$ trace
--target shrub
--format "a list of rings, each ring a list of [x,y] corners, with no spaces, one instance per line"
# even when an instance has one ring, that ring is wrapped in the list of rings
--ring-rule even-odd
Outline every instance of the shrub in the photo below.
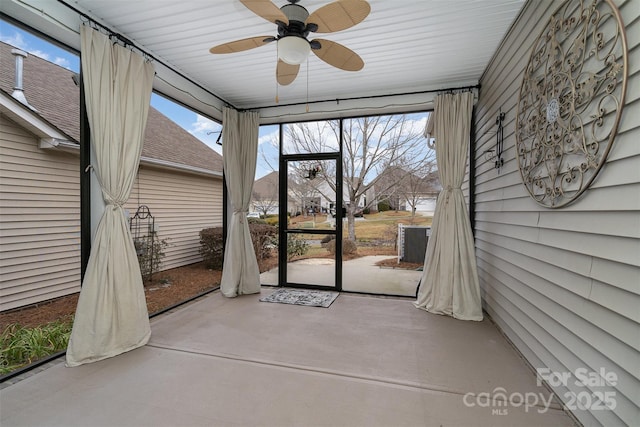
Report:
[[[289,234],[287,242],[287,260],[290,261],[295,257],[305,255],[309,249],[309,245],[305,239],[295,234]]]
[[[165,254],[164,250],[169,246],[168,239],[159,239],[158,234],[154,231],[152,235],[146,236],[140,238],[134,239],[134,244],[142,277],[144,280],[151,279],[153,274],[158,272]]]
[[[327,235],[321,240],[321,244],[326,244],[330,242],[330,241],[335,239],[336,238],[335,235]]]
[[[222,267],[224,255],[224,250],[223,227],[213,227],[211,228],[207,228],[200,231],[200,252],[207,267],[213,269],[220,270]]]
[[[255,218],[251,217],[252,218],[247,218],[249,225],[254,224],[266,224],[267,222],[263,219],[259,218]]]
[[[254,248],[257,260],[261,260],[270,256],[278,231],[277,227],[263,223],[250,223],[249,227]]]
[[[357,253],[357,247],[356,243],[351,240],[347,239],[343,239],[342,243],[342,247],[343,255],[351,255]],[[335,254],[336,248],[336,241],[335,239],[326,244],[326,248],[331,255]]]
[[[357,246],[355,242],[351,240],[347,239],[343,239],[343,254],[349,255],[356,254],[357,252]]]
[[[224,256],[224,250],[223,227],[214,227],[201,230],[200,235],[200,252],[207,267],[213,269],[219,270],[222,268]],[[274,243],[274,239],[277,235],[277,228],[273,226],[262,223],[257,223],[250,221],[249,228],[253,245],[257,260],[260,260],[270,256]]]
[[[279,219],[277,215],[273,215],[266,218],[265,221],[268,225],[276,226],[277,227],[279,223]]]
[[[386,200],[381,200],[378,204],[378,211],[381,212],[389,211],[390,209],[390,203],[389,201],[385,199]]]

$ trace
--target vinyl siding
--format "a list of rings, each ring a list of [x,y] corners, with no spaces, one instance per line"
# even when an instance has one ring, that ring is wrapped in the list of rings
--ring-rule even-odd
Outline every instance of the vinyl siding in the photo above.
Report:
[[[35,303],[78,292],[80,288],[80,259],[79,236],[80,229],[79,174],[78,157],[70,154],[39,149],[37,138],[0,114],[0,202],[0,311]]]
[[[515,121],[520,84],[533,42],[561,1],[529,1],[483,75],[479,99],[476,109],[475,174],[475,222],[476,254],[485,310],[535,368],[546,367],[552,371],[574,373],[580,367],[596,373],[602,368],[619,376],[617,386],[582,388],[575,385],[575,378],[567,385],[553,389],[566,403],[566,392],[597,391],[614,391],[617,407],[613,410],[578,410],[573,413],[585,425],[636,425],[640,417],[640,145],[640,9],[633,0],[616,0],[626,27],[629,58],[629,77],[625,105],[616,140],[604,166],[591,187],[572,205],[559,209],[547,209],[536,204],[530,197],[522,182],[516,157]],[[504,136],[504,167],[498,172],[482,153],[495,147],[495,119],[500,109],[506,113]]]
[[[4,116],[0,116],[0,230],[0,311],[16,308],[79,292],[80,288],[80,207],[79,161],[78,154],[39,149],[37,138]],[[126,206],[132,216],[139,204],[148,205],[158,224],[160,239],[169,238],[162,270],[179,267],[201,261],[199,250],[199,231],[203,228],[222,225],[222,179],[186,173],[142,165]]]
[[[199,251],[199,233],[202,229],[222,225],[222,179],[168,171],[143,165],[140,169],[129,199],[125,206],[132,217],[140,204],[148,206],[154,218],[160,239],[168,239],[169,246],[166,248],[161,270],[173,268],[202,261]]]

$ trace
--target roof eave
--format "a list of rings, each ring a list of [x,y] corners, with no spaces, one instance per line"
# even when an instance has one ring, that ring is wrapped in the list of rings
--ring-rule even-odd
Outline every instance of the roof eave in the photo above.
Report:
[[[77,144],[77,142],[54,126],[40,115],[17,100],[5,92],[0,90],[0,112],[4,114],[12,120],[19,124],[40,138],[45,140],[62,141],[72,144]]]
[[[163,160],[155,159],[147,157],[141,157],[140,162],[143,165],[147,165],[157,167],[164,169],[174,170],[178,171],[187,172],[194,174],[202,175],[222,179],[223,175],[222,171],[215,171],[211,170],[182,164]]]
[[[0,112],[40,138],[38,146],[42,149],[53,149],[70,152],[77,152],[80,147],[78,143],[45,120],[41,116],[18,101],[5,92],[0,90]],[[166,169],[174,170],[222,179],[223,173],[220,171],[215,171],[168,161],[145,157],[141,157],[140,162],[144,165],[148,165]]]

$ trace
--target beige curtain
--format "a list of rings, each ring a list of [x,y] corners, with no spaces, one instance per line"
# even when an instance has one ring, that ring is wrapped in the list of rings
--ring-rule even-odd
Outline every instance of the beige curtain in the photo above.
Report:
[[[92,166],[100,183],[106,207],[98,225],[80,295],[66,357],[68,366],[74,366],[111,357],[146,344],[150,337],[150,328],[142,280],[135,249],[122,206],[128,199],[136,174],[141,153],[154,75],[153,65],[129,50],[117,45],[112,45],[107,36],[81,25],[81,57],[88,116],[91,129],[91,148],[95,152],[97,163]]]
[[[221,291],[224,296],[229,297],[260,292],[260,283],[259,270],[249,230],[247,218],[255,176],[258,141],[259,117],[258,112],[246,112],[240,113],[230,108],[224,108],[223,113],[223,156],[225,177],[233,212],[231,216],[224,255],[223,272],[221,280]]]
[[[479,321],[483,318],[473,238],[467,208],[461,188],[464,178],[468,154],[473,100],[473,95],[470,91],[464,93],[439,95],[435,100],[434,111],[429,131],[435,139],[437,163],[441,182],[443,189],[438,197],[432,227],[432,232],[427,246],[425,264],[416,306],[429,312],[452,316],[458,319]]]

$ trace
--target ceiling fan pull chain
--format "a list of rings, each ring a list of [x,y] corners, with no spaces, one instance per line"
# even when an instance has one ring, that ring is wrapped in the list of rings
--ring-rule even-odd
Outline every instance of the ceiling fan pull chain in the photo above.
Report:
[[[309,60],[307,56],[306,80],[306,111],[308,114],[309,110],[309,102],[308,98],[309,92],[309,72],[310,74]]]
[[[276,92],[275,103],[278,104],[279,102],[279,85],[278,78],[276,78]],[[278,44],[276,49],[277,53],[277,58],[279,58],[279,44]],[[278,72],[276,69],[276,74],[277,76]]]

